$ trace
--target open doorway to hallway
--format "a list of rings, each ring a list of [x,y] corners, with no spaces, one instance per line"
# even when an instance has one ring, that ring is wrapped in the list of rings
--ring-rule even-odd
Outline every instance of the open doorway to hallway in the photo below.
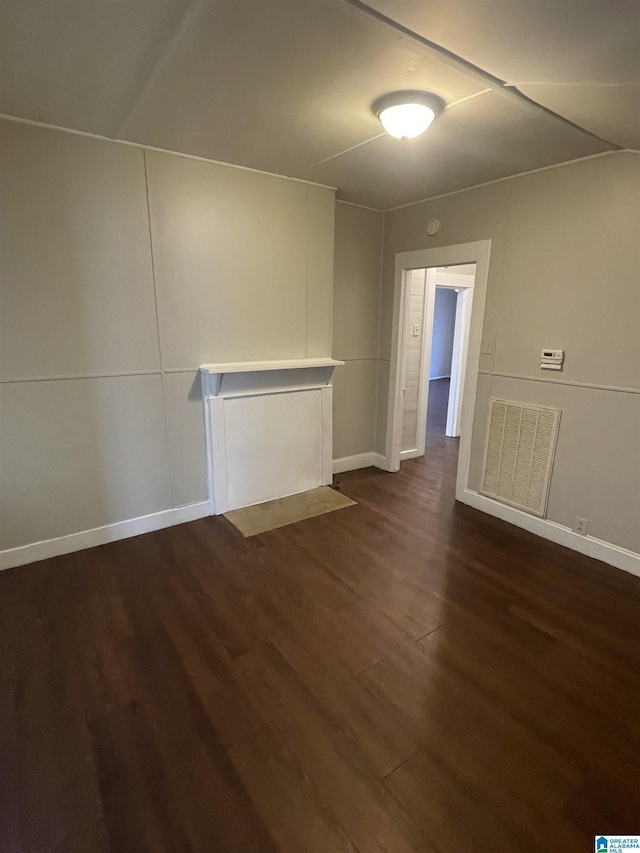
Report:
[[[448,404],[450,395],[454,337],[457,301],[458,293],[454,290],[436,286],[431,352],[428,373],[429,385],[427,407],[427,430],[446,434]]]
[[[476,265],[470,263],[410,270],[407,281],[408,293],[403,361],[402,428],[401,460],[422,456],[439,436],[454,440],[445,443],[457,452],[457,439],[461,433],[461,417],[465,372]]]
[[[444,246],[399,253],[395,257],[395,269],[392,336],[387,403],[387,416],[383,463],[387,471],[399,471],[402,458],[425,455],[429,388],[428,366],[430,361],[436,286],[433,271],[437,269],[445,276],[458,278],[446,280],[441,277],[441,286],[448,286],[460,292],[456,300],[456,322],[454,334],[454,354],[457,347],[462,350],[462,359],[452,358],[450,389],[447,402],[447,425],[444,431],[451,436],[460,436],[455,482],[455,498],[464,501],[468,490],[472,432],[477,388],[485,298],[491,250],[491,240],[481,240],[470,243]],[[413,324],[409,323],[412,278],[416,270],[424,270],[423,330],[428,330],[419,349],[419,371],[414,422],[415,428],[414,449],[403,452],[403,434],[405,430],[405,409],[408,387],[406,383],[406,354],[410,331],[413,338]],[[470,266],[475,269],[475,275],[467,275],[465,282],[459,282],[466,271],[460,269]]]

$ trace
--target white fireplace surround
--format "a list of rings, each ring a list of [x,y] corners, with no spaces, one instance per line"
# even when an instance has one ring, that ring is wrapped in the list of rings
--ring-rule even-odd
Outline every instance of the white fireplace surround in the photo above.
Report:
[[[302,492],[332,482],[332,376],[334,368],[345,363],[329,358],[308,358],[291,360],[218,363],[201,365],[205,426],[208,491],[212,514],[220,514],[230,510]]]

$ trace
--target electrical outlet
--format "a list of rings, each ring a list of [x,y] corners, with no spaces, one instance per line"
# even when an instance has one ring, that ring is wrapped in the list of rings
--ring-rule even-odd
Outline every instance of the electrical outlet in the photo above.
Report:
[[[584,518],[576,517],[576,523],[573,531],[580,535],[586,536],[588,528],[588,520]]]

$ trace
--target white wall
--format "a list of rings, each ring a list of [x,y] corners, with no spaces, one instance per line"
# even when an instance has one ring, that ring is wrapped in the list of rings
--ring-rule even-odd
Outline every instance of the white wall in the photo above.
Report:
[[[334,200],[331,190],[271,176],[48,129],[0,121],[0,551],[206,500],[203,418],[198,365],[210,361],[331,355]]]
[[[488,397],[492,395],[561,407],[562,413],[559,441],[551,485],[548,518],[572,529],[577,516],[588,518],[590,535],[640,553],[640,155],[621,152],[515,178],[389,212],[385,219],[385,246],[381,310],[377,450],[384,453],[390,351],[395,253],[491,238],[492,245],[483,336],[494,343],[494,355],[482,355],[474,424],[470,487],[479,488]],[[550,375],[539,370],[539,357],[542,347],[565,348],[566,360],[563,373]],[[426,223],[432,216],[442,220],[437,237],[427,237]]]
[[[505,181],[383,214],[334,201],[330,189],[47,129],[1,121],[0,134],[0,550],[205,500],[204,443],[198,364],[218,359],[329,355],[334,324],[334,356],[348,363],[335,371],[334,457],[384,451],[390,355],[394,256],[398,252],[491,238],[492,248],[483,338],[494,342],[495,354],[481,357],[471,465],[470,487],[479,485],[487,401],[490,394],[559,406],[563,411],[548,517],[572,528],[576,516],[588,517],[591,535],[640,552],[640,156],[619,153]],[[551,376],[538,371],[539,350],[548,346],[565,348],[567,355],[564,373]],[[426,235],[426,221],[436,215],[443,225],[435,239]],[[332,303],[335,208],[335,291]]]
[[[383,214],[360,207],[338,202],[335,211],[335,252],[334,285],[333,352],[335,358],[345,360],[345,366],[337,368],[334,373],[334,440],[333,455],[335,459],[373,452],[374,446],[378,357],[378,320],[383,224]]]
[[[451,377],[451,372],[457,298],[457,294],[455,290],[436,287],[430,366],[429,379]]]

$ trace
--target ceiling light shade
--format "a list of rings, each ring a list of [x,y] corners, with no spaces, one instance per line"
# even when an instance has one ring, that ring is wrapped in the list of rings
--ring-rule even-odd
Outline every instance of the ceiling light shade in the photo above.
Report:
[[[399,139],[412,139],[423,133],[444,109],[444,103],[438,96],[422,91],[408,90],[387,94],[377,100],[372,107],[373,111],[380,120],[386,131],[391,135]]]

